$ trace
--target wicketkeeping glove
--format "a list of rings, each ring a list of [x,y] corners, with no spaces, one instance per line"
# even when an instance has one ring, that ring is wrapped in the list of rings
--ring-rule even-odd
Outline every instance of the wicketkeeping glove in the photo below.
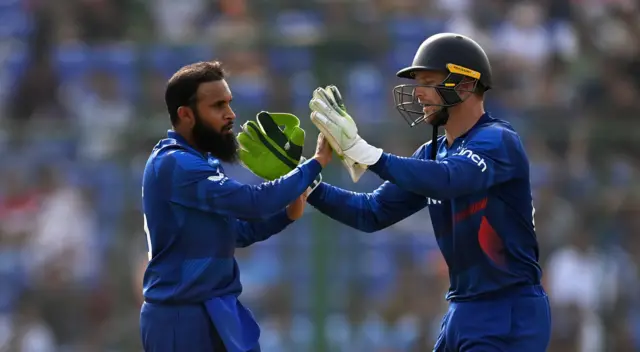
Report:
[[[242,125],[242,131],[237,136],[239,147],[239,156],[243,165],[258,177],[271,181],[286,175],[300,163],[306,160],[302,155],[305,136],[305,131],[299,127],[300,123],[299,119],[294,115],[286,113],[271,113],[263,111],[256,115],[256,121],[249,121]],[[309,189],[307,194],[314,190],[322,181],[323,176],[319,175]]]
[[[312,99],[309,104],[312,111],[311,120],[314,124],[323,134],[333,149],[339,156],[343,164],[347,169],[353,181],[357,182],[367,169],[371,165],[375,164],[380,158],[382,154],[382,149],[371,146],[359,136],[355,122],[347,112],[340,93],[336,86],[331,85],[324,88],[320,87],[314,91]]]

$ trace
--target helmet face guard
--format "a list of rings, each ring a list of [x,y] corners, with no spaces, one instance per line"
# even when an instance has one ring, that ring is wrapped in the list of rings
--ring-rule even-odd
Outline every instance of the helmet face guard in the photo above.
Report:
[[[459,93],[471,93],[475,92],[479,81],[479,73],[463,68],[456,70],[457,65],[446,65],[450,73],[440,84],[433,85],[417,84],[404,84],[394,87],[394,100],[396,108],[405,121],[412,127],[424,121],[431,116],[443,112],[448,108],[462,103],[466,98],[462,98]],[[415,90],[420,87],[429,88],[433,88],[441,98],[442,104],[419,103]],[[444,124],[449,115],[444,113],[430,123],[437,126]],[[423,108],[428,106],[435,106],[440,108],[429,114],[424,113]],[[468,86],[464,88],[459,86],[471,84],[470,89]]]

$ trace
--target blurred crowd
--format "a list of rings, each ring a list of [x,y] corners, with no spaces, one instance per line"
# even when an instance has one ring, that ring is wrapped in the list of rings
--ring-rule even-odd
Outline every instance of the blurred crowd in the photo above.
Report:
[[[531,163],[535,218],[546,287],[553,306],[552,352],[640,351],[640,190],[637,184],[640,128],[640,6],[631,0],[107,0],[0,0],[0,188],[0,351],[33,352],[66,351],[140,351],[138,320],[146,247],[140,211],[141,170],[152,147],[170,126],[163,99],[165,80],[182,65],[201,60],[219,59],[225,62],[240,124],[261,110],[290,111],[300,116],[309,135],[306,155],[311,153],[316,131],[306,118],[311,91],[318,85],[337,84],[366,139],[390,152],[408,156],[431,136],[429,126],[409,127],[394,110],[392,91],[396,70],[410,64],[417,46],[429,35],[446,30],[469,35],[481,43],[492,58],[496,88],[488,93],[486,109],[512,123],[524,139]],[[263,351],[338,351],[377,352],[430,351],[446,307],[447,271],[434,240],[427,210],[378,233],[364,234],[334,222],[310,208],[304,218],[273,238],[237,252],[245,290],[240,299],[256,313],[263,327]],[[354,185],[338,162],[323,172],[326,181],[356,191],[371,191],[382,182],[370,174]],[[229,175],[248,183],[261,182],[239,165],[229,165]]]

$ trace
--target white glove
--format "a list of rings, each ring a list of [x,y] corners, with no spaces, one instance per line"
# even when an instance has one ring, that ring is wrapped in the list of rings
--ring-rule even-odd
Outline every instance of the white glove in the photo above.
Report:
[[[358,131],[354,121],[347,113],[338,90],[335,86],[328,86],[325,88],[318,88],[314,91],[312,99],[309,104],[312,111],[311,120],[314,124],[327,139],[332,148],[338,155],[341,159],[343,164],[347,169],[353,181],[357,183],[359,179],[369,166],[375,164],[380,158],[382,154],[382,149],[371,146],[358,135]]]

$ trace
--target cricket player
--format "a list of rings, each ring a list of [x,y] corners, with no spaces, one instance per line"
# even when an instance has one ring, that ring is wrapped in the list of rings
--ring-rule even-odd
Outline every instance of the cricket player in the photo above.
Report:
[[[412,127],[424,121],[434,126],[433,139],[417,149],[411,158],[390,155],[369,144],[359,136],[355,121],[348,115],[337,87],[318,88],[313,94],[311,120],[325,136],[349,172],[354,182],[368,169],[387,182],[371,193],[354,193],[322,182],[309,197],[308,202],[327,216],[361,231],[375,232],[400,221],[428,206],[437,242],[449,269],[450,287],[446,297],[450,308],[442,320],[441,332],[434,347],[435,351],[460,352],[478,351],[541,352],[546,350],[550,337],[550,315],[548,298],[542,286],[530,183],[529,162],[520,138],[509,123],[494,117],[483,110],[484,93],[492,87],[492,73],[490,63],[483,49],[469,37],[444,32],[427,38],[418,49],[411,66],[398,72],[396,76],[414,80],[414,84],[401,85],[394,88],[396,107]],[[439,125],[445,128],[445,136],[436,136]]]
[[[274,163],[273,153],[261,159],[271,170],[276,169],[282,177],[256,186],[242,184],[228,177],[221,163],[238,161],[241,147],[237,140],[242,137],[243,145],[252,144],[253,151],[276,150],[257,147],[262,139],[271,137],[288,150],[301,150],[303,136],[294,121],[286,134],[279,129],[264,131],[278,122],[273,113],[261,112],[259,122],[244,125],[245,131],[237,138],[232,131],[235,115],[230,105],[232,96],[219,62],[201,62],[183,67],[171,77],[166,88],[165,100],[173,128],[154,148],[144,170],[142,195],[143,199],[144,225],[148,243],[149,261],[143,280],[144,303],[141,309],[141,337],[145,351],[235,352],[258,351],[260,330],[251,312],[239,302],[238,297],[242,291],[238,266],[234,257],[235,248],[248,246],[276,234],[302,215],[305,202],[303,194],[312,191],[322,168],[330,160],[332,151],[326,143],[322,143],[312,159],[305,161],[296,156],[285,169]],[[250,165],[259,166],[250,159],[246,159]],[[298,137],[293,139],[290,130]],[[293,120],[285,115],[282,119]]]

